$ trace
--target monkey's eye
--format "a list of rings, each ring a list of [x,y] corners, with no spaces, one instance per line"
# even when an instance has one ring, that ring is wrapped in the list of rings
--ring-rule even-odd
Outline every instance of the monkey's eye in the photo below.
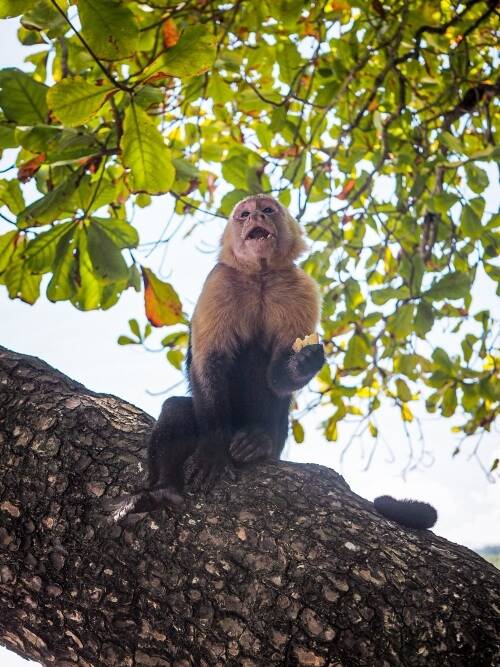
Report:
[[[241,212],[239,216],[239,217],[244,218],[248,217],[249,215],[249,211],[245,210],[246,211]]]
[[[269,214],[274,213],[274,209],[273,208],[268,206],[269,207],[264,208],[263,211],[264,213]]]

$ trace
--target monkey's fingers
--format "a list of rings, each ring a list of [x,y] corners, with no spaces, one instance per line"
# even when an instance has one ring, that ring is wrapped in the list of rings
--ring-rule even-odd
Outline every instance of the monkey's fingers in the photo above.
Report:
[[[315,344],[304,347],[298,354],[297,352],[294,360],[298,373],[303,376],[312,376],[318,372],[324,363],[325,360],[323,344]]]

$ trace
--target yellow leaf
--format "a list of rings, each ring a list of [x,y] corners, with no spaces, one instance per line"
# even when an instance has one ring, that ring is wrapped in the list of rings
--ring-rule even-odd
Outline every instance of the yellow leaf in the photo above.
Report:
[[[412,412],[407,403],[403,403],[401,406],[401,411],[403,420],[409,422],[413,421],[414,417]]]
[[[294,419],[292,421],[292,430],[295,441],[295,442],[299,444],[304,442],[304,436],[305,438],[304,430],[302,426],[298,420]]]
[[[325,434],[328,441],[336,441],[338,438],[338,434],[337,423],[334,419],[330,418],[328,421],[325,431]]]

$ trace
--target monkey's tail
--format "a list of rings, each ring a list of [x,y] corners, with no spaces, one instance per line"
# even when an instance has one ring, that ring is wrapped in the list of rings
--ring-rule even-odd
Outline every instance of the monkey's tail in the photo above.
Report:
[[[375,498],[374,503],[375,508],[381,515],[402,525],[409,528],[424,529],[429,529],[436,523],[438,515],[436,509],[431,505],[427,503],[408,499],[398,500],[386,495]]]

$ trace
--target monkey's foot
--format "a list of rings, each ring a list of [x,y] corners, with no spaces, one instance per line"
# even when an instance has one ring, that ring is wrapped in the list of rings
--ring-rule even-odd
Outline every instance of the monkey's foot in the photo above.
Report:
[[[229,446],[230,455],[233,460],[239,463],[247,463],[268,458],[273,454],[273,442],[270,436],[261,429],[242,429],[235,434]]]
[[[207,493],[221,477],[225,477],[233,481],[237,481],[237,475],[230,461],[224,456],[216,455],[212,452],[208,452],[198,449],[186,461],[184,465],[184,482],[186,490],[194,492],[202,492]]]
[[[324,349],[322,344],[315,344],[304,347],[291,358],[290,367],[295,378],[300,381],[307,383],[321,368],[325,361]]]

